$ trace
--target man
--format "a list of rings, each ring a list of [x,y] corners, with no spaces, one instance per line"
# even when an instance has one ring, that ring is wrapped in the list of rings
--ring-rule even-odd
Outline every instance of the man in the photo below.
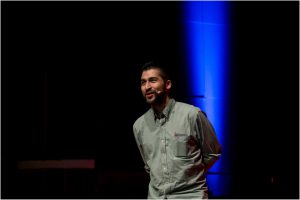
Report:
[[[150,180],[148,194],[148,199],[157,198],[163,199],[184,198],[192,198],[199,199],[208,198],[205,174],[206,172],[220,156],[221,151],[221,147],[217,140],[213,127],[200,109],[191,105],[175,101],[170,95],[172,83],[164,69],[150,61],[144,65],[142,69],[141,84],[141,90],[146,102],[152,106],[146,113],[136,120],[133,126],[134,136],[144,162],[146,171],[150,174]]]

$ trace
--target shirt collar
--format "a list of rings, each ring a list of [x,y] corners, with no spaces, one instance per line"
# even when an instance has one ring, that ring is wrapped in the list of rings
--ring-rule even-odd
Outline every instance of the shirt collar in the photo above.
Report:
[[[168,118],[170,114],[170,111],[171,113],[173,106],[174,108],[175,100],[172,98],[171,97],[168,103],[164,109],[163,110],[160,117],[156,114],[155,113],[153,109],[151,109],[154,116],[154,120],[161,118],[165,118],[164,117]]]

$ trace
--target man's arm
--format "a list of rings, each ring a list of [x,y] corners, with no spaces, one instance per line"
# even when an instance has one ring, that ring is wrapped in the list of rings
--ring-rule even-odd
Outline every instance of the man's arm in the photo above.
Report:
[[[196,122],[196,132],[199,138],[199,142],[203,157],[203,161],[205,165],[205,171],[208,171],[219,158],[221,155],[222,148],[217,139],[214,128],[205,115],[200,111],[197,113]]]
[[[145,165],[144,166],[146,172],[149,173],[150,173],[150,169],[146,161],[143,149],[141,143],[138,138],[138,134],[136,129],[133,125],[133,130],[135,139],[139,150]]]

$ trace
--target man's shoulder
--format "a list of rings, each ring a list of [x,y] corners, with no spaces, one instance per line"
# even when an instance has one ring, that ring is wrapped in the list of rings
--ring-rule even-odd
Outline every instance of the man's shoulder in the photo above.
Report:
[[[174,111],[176,112],[174,114],[181,119],[183,118],[187,118],[192,121],[194,121],[197,117],[200,110],[201,112],[200,108],[197,107],[191,104],[186,103],[182,102],[176,102]]]
[[[175,110],[180,110],[178,111],[190,113],[199,112],[200,110],[201,109],[191,104],[186,103],[182,102],[178,102],[178,100],[175,105]]]
[[[145,121],[145,116],[150,114],[151,110],[150,108],[148,111],[147,111],[136,120],[133,125],[135,128],[139,128],[139,127],[143,126],[143,124]]]

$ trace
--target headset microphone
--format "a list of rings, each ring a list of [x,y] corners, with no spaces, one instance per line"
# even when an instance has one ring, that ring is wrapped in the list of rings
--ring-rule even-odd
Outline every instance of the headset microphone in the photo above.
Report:
[[[159,94],[163,91],[157,90],[154,91],[158,94]]]

